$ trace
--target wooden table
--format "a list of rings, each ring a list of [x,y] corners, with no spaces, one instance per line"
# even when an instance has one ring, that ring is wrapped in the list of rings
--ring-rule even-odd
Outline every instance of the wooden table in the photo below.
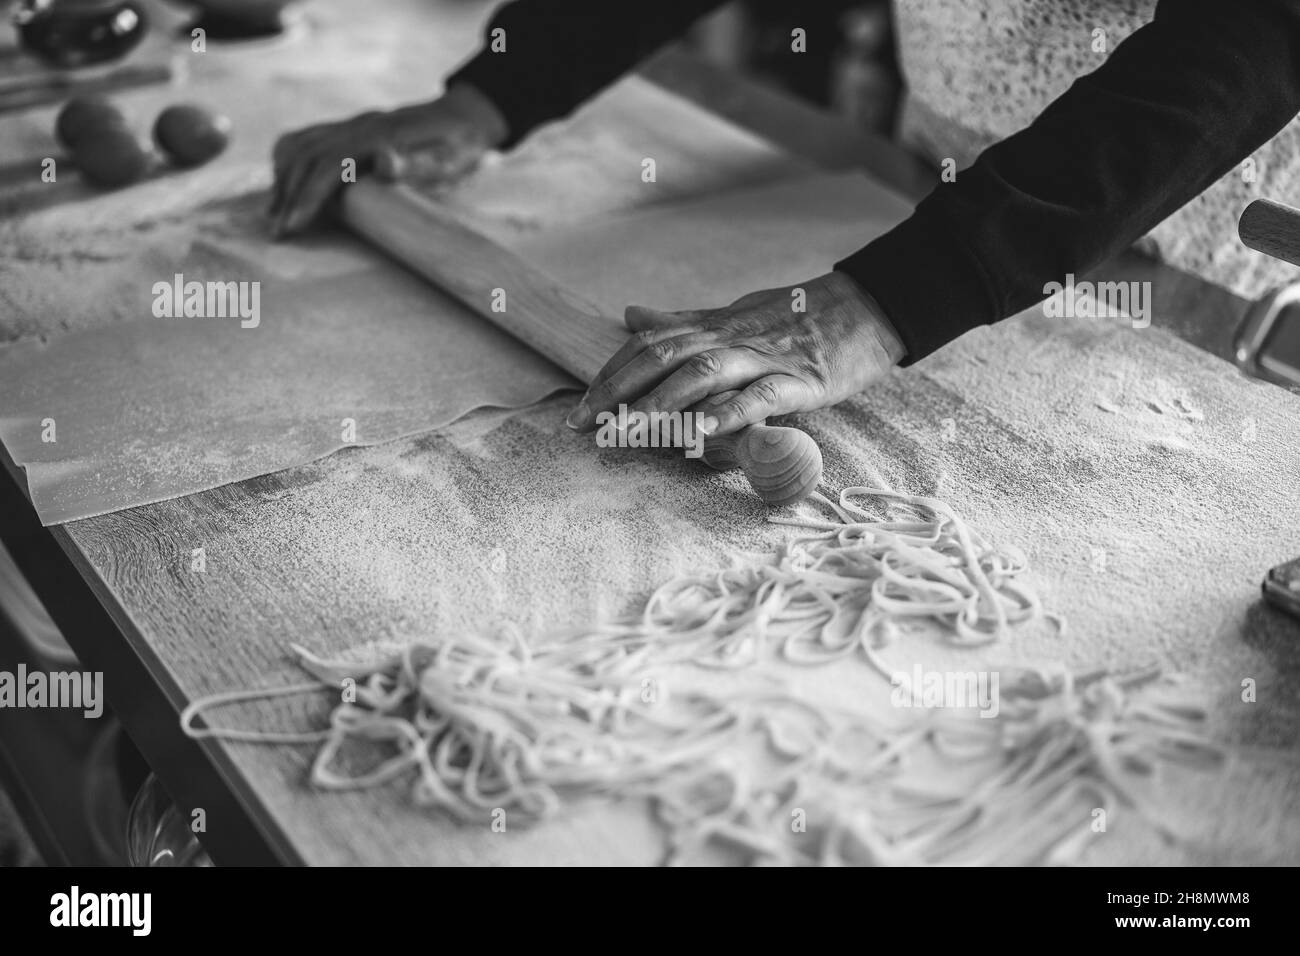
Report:
[[[0,533],[87,669],[102,670],[111,706],[181,807],[206,810],[205,845],[218,864],[350,862],[467,862],[474,858],[465,844],[448,845],[441,857],[422,840],[406,841],[404,827],[419,826],[420,814],[392,793],[347,795],[322,801],[304,785],[307,754],[274,748],[233,750],[216,742],[193,742],[180,733],[176,717],[193,693],[239,685],[287,682],[296,676],[281,652],[288,639],[319,647],[324,637],[367,629],[379,635],[399,630],[407,609],[386,605],[382,595],[347,595],[350,582],[322,579],[320,570],[337,566],[339,544],[298,523],[301,513],[292,500],[358,469],[351,451],[316,464],[117,514],[42,530],[24,499],[23,479],[6,454]],[[789,97],[719,71],[678,51],[661,55],[643,69],[648,78],[832,169],[861,166],[907,195],[920,197],[934,177],[890,144],[855,130]],[[1230,336],[1246,304],[1192,277],[1129,253],[1106,276],[1150,280],[1155,285],[1155,317],[1177,316],[1176,334],[1222,357],[1230,357]],[[445,27],[425,3],[396,8],[386,26],[369,30],[361,47],[372,51],[381,40],[401,48],[400,62],[412,63],[423,38]],[[378,101],[411,100],[417,84],[409,80],[349,86],[341,79],[320,85],[325,104],[314,112],[349,112],[368,94]],[[441,51],[427,71],[426,89],[473,43],[473,24],[461,13],[454,30],[458,52]],[[214,97],[239,86],[237,60],[204,69],[193,84]],[[435,459],[448,444],[437,434],[398,444],[423,461]],[[613,830],[610,823],[572,832],[574,859]],[[322,31],[343,31],[340,3],[313,4]],[[190,549],[202,544],[210,570],[201,575],[183,573]],[[374,521],[360,497],[351,516],[343,504],[332,520]],[[470,431],[502,425],[499,413],[482,413],[464,427]],[[472,573],[461,577],[459,591],[482,585]],[[403,465],[401,455],[388,457],[395,482]],[[297,48],[281,58],[290,64],[309,53]],[[286,67],[285,84],[303,82]],[[256,541],[247,536],[248,528],[263,529]],[[444,580],[456,591],[454,569]]]

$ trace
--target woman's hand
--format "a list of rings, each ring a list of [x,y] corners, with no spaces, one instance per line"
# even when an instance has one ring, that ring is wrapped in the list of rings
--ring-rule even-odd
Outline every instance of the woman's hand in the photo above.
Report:
[[[355,160],[357,173],[373,171],[387,178],[400,178],[408,161],[416,159],[421,176],[451,178],[471,168],[485,152],[504,142],[508,132],[503,116],[481,92],[466,83],[453,87],[435,101],[386,112],[370,112],[339,122],[312,126],[286,134],[278,140],[273,150],[274,182],[270,212],[274,232],[281,237],[299,232],[314,222],[342,184],[343,159]]]
[[[724,434],[773,416],[832,405],[854,394],[882,375],[906,354],[901,341],[875,301],[848,275],[832,272],[796,286],[750,293],[725,308],[668,313],[633,305],[626,310],[625,323],[636,335],[604,366],[567,422],[581,432],[595,428],[600,412],[616,413],[620,404],[642,413],[694,410],[707,415],[699,427],[707,434]],[[735,390],[739,392],[711,402],[710,398]]]

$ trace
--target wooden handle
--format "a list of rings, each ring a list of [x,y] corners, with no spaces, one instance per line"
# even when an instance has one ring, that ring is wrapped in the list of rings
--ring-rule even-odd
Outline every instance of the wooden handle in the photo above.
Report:
[[[344,222],[425,278],[459,299],[476,313],[588,384],[613,354],[628,340],[622,324],[601,315],[597,308],[496,243],[454,219],[448,212],[407,186],[362,180],[345,188],[340,209]],[[822,456],[815,442],[799,429],[754,425],[729,435],[706,440],[703,459],[713,467],[740,467],[759,496],[774,507],[804,499],[818,487],[822,472]]]
[[[722,471],[738,467],[744,472],[751,485],[767,504],[775,507],[798,502],[816,490],[822,476],[823,462],[819,446],[804,432],[793,427],[754,425],[706,441],[702,459],[711,467]]]
[[[1243,243],[1248,247],[1296,265],[1300,265],[1300,210],[1266,199],[1259,199],[1252,202],[1243,212],[1239,221],[1239,235]]]

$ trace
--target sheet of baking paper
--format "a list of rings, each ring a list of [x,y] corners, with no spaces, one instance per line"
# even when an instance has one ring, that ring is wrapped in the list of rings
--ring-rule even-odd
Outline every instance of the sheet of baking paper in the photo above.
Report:
[[[258,326],[244,329],[239,318],[146,318],[57,337],[45,343],[31,339],[0,349],[0,439],[16,462],[25,468],[31,497],[43,524],[54,524],[188,494],[315,460],[349,444],[372,444],[439,427],[480,406],[516,407],[532,403],[573,382],[567,375],[401,269],[381,265],[335,278],[263,284]]]
[[[886,188],[857,173],[814,175],[609,218],[599,223],[570,226],[519,239],[512,244],[516,252],[621,321],[625,306],[635,304],[666,310],[723,306],[750,292],[799,283],[829,271],[836,262],[907,217],[912,205]]]

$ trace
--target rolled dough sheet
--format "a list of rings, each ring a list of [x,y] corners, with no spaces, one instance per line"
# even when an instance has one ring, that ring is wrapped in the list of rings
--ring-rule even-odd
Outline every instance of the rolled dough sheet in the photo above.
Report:
[[[47,342],[21,341],[0,350],[0,440],[26,472],[31,497],[43,524],[50,525],[172,498],[313,461],[344,446],[345,418],[355,421],[355,444],[374,444],[440,427],[479,406],[526,406],[572,383],[570,377],[404,271],[379,262],[372,269],[330,279],[263,283],[260,326],[246,329],[230,318],[148,318],[72,333]],[[44,420],[54,419],[54,442],[42,441]]]
[[[562,123],[541,128],[511,153],[495,157],[440,199],[472,220],[476,226],[499,240],[561,224],[592,220],[613,213],[785,179],[816,171],[812,165],[768,141],[633,74],[616,83]],[[644,177],[645,160],[654,160],[653,182]]]
[[[912,204],[859,173],[805,175],[775,183],[638,211],[592,223],[561,227],[513,241],[515,251],[569,288],[586,296],[612,317],[621,320],[625,306],[635,304],[667,310],[723,306],[750,292],[798,283],[829,271],[835,263],[910,215]]]

